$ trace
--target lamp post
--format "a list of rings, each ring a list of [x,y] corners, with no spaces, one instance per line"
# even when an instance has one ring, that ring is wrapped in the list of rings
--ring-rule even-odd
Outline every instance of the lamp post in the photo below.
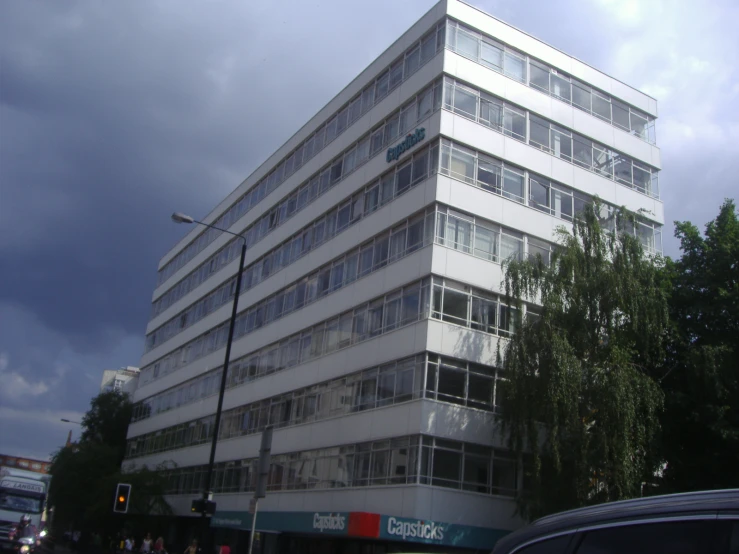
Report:
[[[175,211],[170,218],[176,223],[196,224],[215,229],[242,239],[242,246],[230,321],[219,393],[209,460],[203,492],[203,499],[201,517],[205,528],[207,515],[206,511],[211,494],[210,490],[214,465],[214,461],[218,437],[223,401],[233,339],[244,265],[247,246],[245,237],[221,228],[196,220],[192,217]],[[205,543],[210,541],[204,540],[202,545],[204,554],[212,554]],[[208,533],[204,530],[204,539],[208,537]]]

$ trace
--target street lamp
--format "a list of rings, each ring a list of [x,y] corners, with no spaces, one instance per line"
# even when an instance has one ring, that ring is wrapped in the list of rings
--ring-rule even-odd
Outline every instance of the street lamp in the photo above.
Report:
[[[236,233],[196,220],[192,217],[176,211],[171,217],[173,223],[196,224],[215,229],[242,239],[242,245],[231,316],[219,393],[209,460],[203,493],[203,500],[201,516],[205,525],[207,504],[209,500],[216,448],[219,430],[224,394],[228,371],[239,299],[247,246],[245,237]],[[203,544],[204,554],[211,554],[205,544]]]
[[[61,421],[63,422],[70,423],[74,424],[81,425],[81,422],[73,421],[68,419],[62,418]]]

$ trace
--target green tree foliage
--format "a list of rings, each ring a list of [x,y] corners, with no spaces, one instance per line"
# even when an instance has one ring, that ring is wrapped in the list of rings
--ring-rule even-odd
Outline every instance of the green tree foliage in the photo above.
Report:
[[[72,526],[76,529],[114,532],[122,527],[121,517],[112,513],[116,484],[123,482],[133,485],[128,513],[134,514],[167,515],[172,513],[164,498],[164,478],[160,472],[161,468],[129,468],[122,474],[121,465],[125,450],[127,428],[131,415],[132,405],[127,396],[118,391],[101,393],[91,401],[91,407],[82,420],[83,431],[79,443],[61,449],[54,455],[50,471],[52,478],[49,493],[49,504],[55,507],[54,522],[60,529]]]
[[[734,202],[728,199],[721,207],[717,218],[706,225],[705,238],[691,222],[676,222],[675,236],[681,240],[682,257],[667,267],[673,286],[670,301],[670,314],[673,325],[667,364],[667,372],[662,384],[667,399],[663,421],[664,437],[664,454],[667,461],[664,482],[668,489],[678,491],[739,487],[739,287],[739,222]]]
[[[657,465],[654,443],[664,398],[654,376],[664,357],[664,338],[669,320],[660,260],[645,256],[640,242],[634,236],[634,215],[622,209],[607,219],[616,232],[603,227],[599,215],[607,211],[598,201],[574,222],[572,233],[561,227],[558,231],[559,246],[548,265],[540,258],[510,262],[505,269],[505,292],[521,313],[522,299],[536,300],[542,307],[527,316],[506,346],[502,363],[508,375],[502,391],[503,429],[512,450],[526,463],[526,492],[519,500],[519,510],[527,519],[583,505],[638,496],[643,482],[652,476]]]
[[[104,444],[111,446],[120,447],[120,459],[123,459],[127,431],[132,413],[132,404],[125,394],[115,390],[101,393],[91,401],[90,410],[83,416],[82,423],[83,431],[81,437],[81,443],[90,442]]]

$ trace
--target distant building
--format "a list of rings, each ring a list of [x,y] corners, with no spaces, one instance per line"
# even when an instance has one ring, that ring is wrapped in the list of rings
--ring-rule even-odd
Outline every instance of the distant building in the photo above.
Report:
[[[116,390],[130,394],[135,390],[137,383],[140,370],[136,367],[129,366],[114,370],[104,370],[100,391],[105,392]]]

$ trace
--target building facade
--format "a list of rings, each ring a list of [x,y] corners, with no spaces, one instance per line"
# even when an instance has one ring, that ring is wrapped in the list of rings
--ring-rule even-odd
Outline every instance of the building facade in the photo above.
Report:
[[[355,551],[354,540],[375,541],[373,553],[403,542],[409,551],[489,550],[500,535],[522,525],[515,513],[515,495],[525,486],[522,471],[497,431],[497,350],[522,316],[507,306],[501,288],[501,262],[509,257],[550,256],[555,228],[568,222],[597,196],[604,202],[603,221],[608,226],[616,205],[641,213],[635,232],[650,252],[660,252],[663,208],[658,189],[660,158],[654,135],[656,100],[458,0],[441,0],[240,185],[203,221],[245,236],[248,248],[216,459],[213,527],[247,530],[261,432],[267,424],[275,427],[267,498],[259,504],[263,551]],[[172,462],[168,493],[178,515],[189,514],[190,501],[201,493],[209,452],[241,242],[228,234],[196,227],[161,259],[124,463],[155,465]]]
[[[101,382],[100,392],[120,391],[128,394],[132,394],[136,390],[138,382],[137,382],[140,371],[138,367],[128,366],[115,370],[104,370]]]

